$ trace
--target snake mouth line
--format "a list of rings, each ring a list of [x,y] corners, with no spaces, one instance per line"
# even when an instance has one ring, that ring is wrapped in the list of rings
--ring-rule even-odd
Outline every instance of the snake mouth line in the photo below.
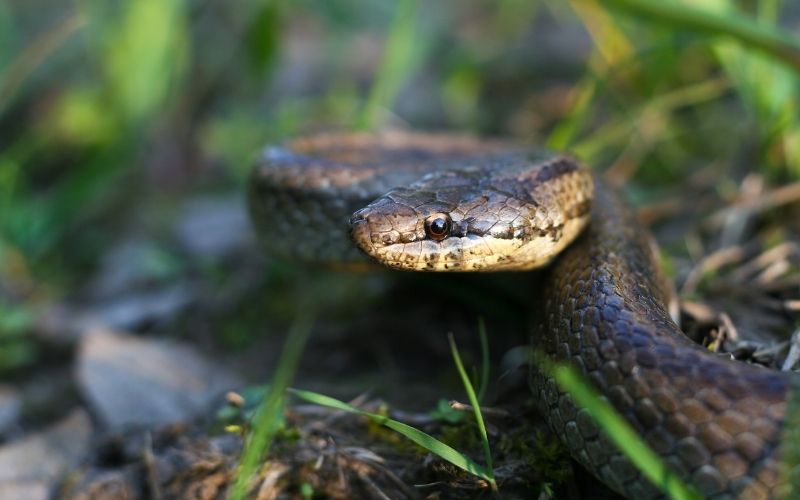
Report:
[[[471,234],[451,236],[440,241],[428,239],[379,245],[373,243],[368,220],[356,216],[352,221],[351,236],[356,245],[370,258],[389,267],[415,271],[490,271],[523,270],[538,268],[546,264],[580,232],[586,222],[586,217],[573,219],[559,226],[557,230],[544,231],[525,238],[503,238],[485,234]]]
[[[412,243],[420,241],[429,241],[440,242],[446,239],[463,238],[471,239],[478,238],[490,238],[498,240],[518,240],[523,243],[533,238],[550,236],[554,241],[560,239],[565,229],[565,223],[554,224],[538,228],[531,228],[530,225],[510,223],[497,223],[482,227],[476,224],[476,219],[472,217],[460,220],[453,220],[447,234],[440,238],[433,238],[427,235],[423,237],[415,233],[409,237],[405,238],[401,237],[399,241],[387,240],[383,242],[373,237],[367,217],[357,213],[352,216],[349,222],[353,234],[363,232],[367,234],[353,236],[353,240],[357,243],[370,241],[371,247],[381,245],[386,246],[403,243]],[[586,217],[589,210],[576,213],[575,218]]]

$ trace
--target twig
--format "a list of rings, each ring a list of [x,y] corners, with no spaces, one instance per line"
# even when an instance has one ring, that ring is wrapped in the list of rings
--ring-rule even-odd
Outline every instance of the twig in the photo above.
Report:
[[[681,288],[681,294],[684,295],[694,292],[703,276],[708,273],[713,272],[719,269],[723,266],[739,262],[744,258],[744,249],[738,245],[733,247],[723,248],[712,253],[703,258],[697,265],[695,265],[688,275]]]
[[[481,406],[481,411],[483,415],[488,416],[500,418],[506,418],[510,417],[510,413],[505,410],[497,408],[493,408]],[[470,405],[453,400],[449,402],[451,408],[457,411],[471,412],[475,409]]]
[[[716,212],[709,217],[708,223],[712,225],[718,225],[733,211],[743,208],[749,209],[755,214],[776,208],[790,203],[800,202],[800,182],[796,182],[791,184],[777,188],[762,195],[755,199],[750,198],[736,202]]]
[[[792,335],[790,342],[790,348],[786,358],[781,368],[782,371],[790,371],[800,359],[800,329],[797,329]]]
[[[766,250],[746,263],[740,266],[732,272],[730,276],[733,281],[742,282],[750,278],[757,273],[776,261],[786,259],[798,252],[798,247],[796,243],[792,242],[785,242]]]
[[[729,315],[724,312],[720,312],[719,317],[723,328],[720,329],[720,343],[724,342],[725,340],[738,341],[739,337],[738,331]]]
[[[156,461],[152,446],[152,435],[148,432],[145,436],[145,444],[143,454],[143,461],[145,466],[147,478],[147,483],[149,487],[151,497],[156,500],[160,500],[163,496],[159,481],[159,475],[157,470]]]
[[[755,282],[763,284],[773,282],[791,270],[791,263],[787,260],[778,260],[769,265],[763,272],[756,277]]]
[[[751,207],[742,205],[744,206],[734,206],[722,220],[722,226],[720,234],[719,246],[723,248],[738,244],[742,241],[748,224],[755,214]],[[754,200],[764,197],[764,180],[762,176],[755,174],[750,174],[743,179],[739,190],[742,198],[748,200]]]
[[[800,312],[800,300],[787,300],[783,302],[783,307],[787,310],[794,312]]]
[[[694,302],[695,301],[682,300],[680,303],[682,310],[698,322],[703,323],[710,323],[716,320],[718,314],[716,310],[704,303]]]

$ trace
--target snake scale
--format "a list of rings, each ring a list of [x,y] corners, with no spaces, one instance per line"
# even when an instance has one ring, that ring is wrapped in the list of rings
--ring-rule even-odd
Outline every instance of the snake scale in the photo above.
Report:
[[[262,239],[272,252],[309,261],[336,262],[364,262],[367,258],[400,269],[430,271],[521,271],[551,263],[539,276],[531,295],[535,342],[551,359],[576,366],[675,473],[709,498],[769,498],[787,492],[780,465],[781,437],[791,380],[788,374],[736,362],[708,352],[685,337],[667,312],[668,296],[647,233],[638,224],[634,214],[615,193],[570,157],[540,152],[500,141],[479,140],[463,136],[392,131],[378,134],[329,133],[297,139],[283,146],[267,148],[254,170],[249,186],[250,212]],[[530,384],[548,423],[578,461],[608,485],[629,498],[649,498],[663,495],[606,438],[585,410],[575,406],[547,375],[532,369]]]

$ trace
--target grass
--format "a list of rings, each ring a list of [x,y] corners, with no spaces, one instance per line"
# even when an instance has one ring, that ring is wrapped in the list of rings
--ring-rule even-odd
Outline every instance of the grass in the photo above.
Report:
[[[302,399],[311,403],[363,416],[400,434],[425,449],[446,461],[492,484],[494,480],[493,471],[488,467],[483,466],[439,440],[413,427],[382,415],[361,410],[337,399],[319,393],[291,388],[290,393]]]
[[[775,169],[783,164],[795,177],[800,175],[800,121],[797,116],[800,87],[800,39],[792,33],[778,28],[777,24],[780,8],[779,0],[766,0],[759,2],[755,18],[742,14],[732,0],[704,0],[690,5],[685,2],[656,2],[649,0],[603,0],[607,4],[658,25],[667,24],[683,31],[694,32],[710,37],[707,41],[731,81],[736,86],[740,99],[752,117],[761,146],[766,166]]]
[[[479,402],[483,402],[487,390],[489,385],[489,378],[491,370],[490,353],[489,346],[484,317],[480,317],[478,321],[478,331],[481,348],[481,357],[480,378],[478,379],[480,383],[476,399]],[[455,347],[453,339],[451,336],[451,348],[454,358],[458,355],[457,350],[452,349]],[[466,387],[466,382],[464,382]]]
[[[795,378],[789,389],[786,422],[781,441],[785,445],[781,455],[782,465],[782,480],[786,482],[787,487],[781,497],[787,499],[794,498],[800,490],[800,445],[798,445],[800,438],[800,379]]]
[[[480,399],[476,394],[471,381],[462,363],[453,335],[451,333],[448,338],[453,359],[473,410],[476,423],[478,427],[479,434],[484,451],[484,457],[487,467],[490,472],[490,477],[489,481],[493,490],[497,492],[497,485],[494,479],[491,450],[485,425],[480,406]],[[484,366],[483,373],[487,374],[482,380],[488,378],[488,355],[484,354]],[[482,343],[485,347],[485,327],[481,319],[480,328]],[[488,349],[483,349],[485,354]]]
[[[467,456],[432,436],[420,430],[398,421],[379,414],[364,411],[332,397],[309,391],[290,388],[289,392],[299,398],[311,403],[360,415],[369,419],[375,423],[386,427],[396,432],[430,452],[467,472],[488,482],[493,491],[497,492],[498,488],[495,480],[490,445],[477,394],[463,364],[454,339],[451,333],[448,337],[454,362],[469,399],[479,431],[479,435],[484,451],[485,466],[479,464]],[[483,365],[481,371],[481,377],[482,385],[488,381],[489,366],[488,361],[488,345],[486,337],[484,321],[480,318],[479,325],[479,332],[481,337]]]
[[[681,481],[646,443],[636,433],[608,402],[598,395],[586,380],[571,366],[553,363],[539,354],[536,358],[536,365],[554,378],[559,386],[571,396],[577,405],[587,410],[610,439],[641,472],[670,498],[678,500],[692,500],[702,498],[695,489]],[[484,454],[485,466],[476,463],[466,455],[424,432],[383,415],[365,411],[326,395],[298,389],[289,389],[290,394],[311,403],[363,416],[400,434],[435,455],[489,483],[493,491],[497,492],[498,488],[494,477],[492,455],[489,440],[480,406],[480,400],[467,373],[452,334],[448,336],[452,357],[473,410]],[[485,324],[481,318],[479,325],[484,365],[481,371],[482,385],[488,378],[488,348]]]
[[[313,325],[315,314],[310,311],[303,311],[293,325],[289,333],[269,388],[253,419],[250,431],[246,436],[242,455],[231,490],[230,496],[231,500],[241,500],[247,498],[252,479],[269,448],[282,420],[286,392],[294,375],[298,361],[303,351]]]
[[[0,114],[6,109],[16,94],[31,76],[33,72],[42,65],[53,52],[63,47],[66,40],[85,26],[86,18],[79,13],[74,13],[61,21],[54,29],[38,38],[34,42],[27,46],[23,52],[17,55],[4,70],[4,74],[0,84]]]
[[[414,47],[416,22],[419,6],[419,0],[400,0],[397,4],[394,20],[390,29],[381,60],[375,79],[357,124],[358,129],[366,130],[375,129],[382,120],[381,113],[390,108],[399,91],[409,75],[415,52]]]
[[[791,34],[776,28],[780,2],[772,0],[760,2],[756,18],[745,16],[729,0],[705,0],[687,5],[679,2],[575,0],[569,3],[591,37],[594,46],[585,76],[574,86],[570,110],[555,125],[547,142],[553,148],[575,150],[592,165],[625,162],[635,165],[638,179],[659,183],[688,176],[693,164],[710,159],[734,163],[744,147],[759,150],[759,169],[772,177],[783,178],[800,176],[800,124],[796,118],[800,85],[793,63],[800,42]],[[665,95],[674,94],[680,87],[701,89],[714,86],[721,89],[711,101],[697,100],[683,104],[669,115],[640,115],[640,110],[649,110]],[[740,117],[741,121],[728,123],[703,119],[701,113],[724,108]],[[726,135],[742,138],[740,145],[713,141]],[[732,89],[744,111],[730,110]],[[701,70],[705,77],[684,79],[686,70]],[[725,73],[723,79],[704,68],[721,67]],[[626,131],[617,135],[608,135],[614,129]],[[629,15],[609,15],[608,8],[616,13]],[[717,60],[708,60],[709,53]],[[697,139],[707,139],[702,145]]]
[[[280,74],[279,58],[287,43],[283,22],[310,15],[303,3],[257,2],[228,16],[235,31],[220,38],[204,17],[177,0],[162,2],[148,0],[116,8],[83,1],[60,17],[61,21],[29,32],[4,31],[7,41],[0,50],[0,125],[9,130],[0,149],[0,204],[3,208],[2,243],[24,253],[38,282],[72,272],[62,255],[76,252],[66,237],[73,229],[109,231],[97,225],[97,214],[116,209],[115,187],[127,181],[136,187],[152,138],[186,120],[187,110],[204,102],[204,95],[216,96],[213,105],[188,119],[198,127],[190,131],[203,154],[226,161],[241,180],[253,151],[263,142],[290,135],[315,123],[348,122],[369,129],[382,126],[416,68],[426,66],[421,56],[434,53],[441,72],[424,75],[441,84],[440,95],[447,105],[477,108],[475,112],[446,111],[451,122],[438,127],[502,130],[509,126],[485,119],[493,72],[485,67],[486,59],[502,60],[526,25],[524,17],[539,16],[543,9],[509,0],[484,13],[488,21],[477,43],[452,44],[448,39],[453,27],[441,21],[452,14],[433,9],[422,14],[417,0],[404,0],[387,9],[368,3],[357,13],[335,2],[313,18],[327,30],[320,42],[343,50],[330,53],[333,66],[343,67],[351,48],[346,31],[376,25],[382,28],[391,17],[374,83],[363,100],[350,74],[336,75],[334,84],[318,97],[290,96],[264,112],[250,110],[263,92],[263,83]],[[578,17],[553,0],[547,4],[565,26],[583,21],[594,40],[595,46],[608,68],[592,63],[574,89],[572,113],[554,117],[549,144],[558,149],[576,147],[593,163],[609,163],[637,137],[627,133],[608,136],[603,123],[629,124],[629,128],[641,128],[629,110],[646,109],[648,102],[682,87],[701,86],[720,77],[714,73],[721,65],[746,108],[762,152],[765,170],[800,175],[800,132],[796,73],[784,69],[796,63],[799,44],[794,36],[774,26],[780,10],[778,1],[761,1],[755,18],[739,12],[732,1],[707,0],[690,4],[639,0],[574,1]],[[640,169],[652,175],[673,171],[699,158],[736,156],[735,144],[753,141],[744,129],[737,132],[729,147],[714,149],[715,141],[694,145],[686,136],[699,129],[713,137],[716,124],[702,118],[686,120],[686,109],[702,113],[704,102],[681,106],[680,113],[663,117],[665,141],[641,148]],[[0,11],[0,26],[15,26],[16,9]],[[653,24],[630,23],[630,17],[611,15],[604,8],[614,8]],[[37,109],[36,118],[20,124],[15,118],[24,109]],[[52,169],[50,158],[69,156],[69,168]],[[694,49],[699,44],[711,49],[718,61]],[[232,66],[240,72],[230,85],[224,81]],[[663,58],[647,58],[651,52],[669,47]],[[158,38],[142,26],[160,26]],[[103,252],[97,247],[88,258],[95,258]],[[731,106],[721,98],[715,107]],[[723,128],[718,137],[732,136]],[[785,65],[780,75],[773,65]]]
[[[800,40],[792,34],[771,26],[767,26],[732,10],[724,13],[718,13],[706,8],[698,8],[687,2],[675,1],[631,0],[600,0],[605,4],[622,9],[655,23],[668,23],[681,30],[688,30],[715,36],[724,36],[737,40],[748,48],[761,50],[792,67],[796,70],[800,70]]]

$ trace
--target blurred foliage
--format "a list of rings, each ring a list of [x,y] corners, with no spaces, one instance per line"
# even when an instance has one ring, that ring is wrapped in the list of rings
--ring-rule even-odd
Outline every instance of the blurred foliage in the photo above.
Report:
[[[258,147],[298,133],[329,127],[408,125],[506,135],[573,151],[594,165],[611,168],[641,185],[658,186],[678,181],[703,163],[720,162],[734,171],[760,169],[771,178],[784,179],[800,175],[800,133],[797,71],[755,42],[719,31],[697,29],[711,18],[720,27],[752,25],[768,39],[784,40],[800,20],[799,8],[773,0],[710,0],[677,2],[590,0],[395,2],[374,0],[282,1],[161,0],[103,1],[9,0],[0,6],[0,311],[24,310],[52,296],[68,295],[80,285],[111,243],[147,215],[140,213],[141,199],[172,200],[191,192],[240,189]],[[683,20],[664,24],[630,8],[660,6],[684,8]],[[19,321],[0,321],[0,336],[17,338]]]

